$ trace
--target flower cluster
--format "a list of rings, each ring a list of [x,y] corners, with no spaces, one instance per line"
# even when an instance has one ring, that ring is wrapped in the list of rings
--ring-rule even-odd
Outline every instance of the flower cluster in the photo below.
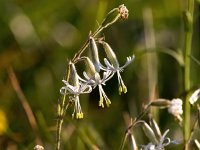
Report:
[[[74,117],[78,119],[83,118],[83,114],[80,103],[79,95],[92,92],[92,89],[98,87],[99,91],[100,100],[99,101],[99,106],[103,108],[104,108],[104,102],[108,108],[111,103],[103,88],[103,86],[105,86],[107,81],[111,79],[114,75],[116,72],[118,79],[119,91],[120,95],[122,92],[125,93],[127,92],[127,89],[124,83],[120,74],[124,69],[127,66],[134,60],[134,56],[131,56],[127,57],[126,63],[124,65],[120,66],[117,58],[115,53],[109,45],[110,44],[106,43],[103,39],[96,40],[93,36],[89,36],[89,47],[90,57],[84,56],[80,57],[79,59],[74,62],[70,61],[69,64],[68,77],[66,80],[62,80],[65,85],[60,89],[60,93],[63,95],[68,95],[69,99],[73,101],[75,105],[74,110],[72,117]],[[79,62],[84,61],[87,67],[87,71],[83,71],[83,77],[79,76],[77,72],[75,64]],[[104,61],[105,65],[101,63],[99,57],[99,53],[97,45],[97,43],[103,45],[107,58],[104,58]]]

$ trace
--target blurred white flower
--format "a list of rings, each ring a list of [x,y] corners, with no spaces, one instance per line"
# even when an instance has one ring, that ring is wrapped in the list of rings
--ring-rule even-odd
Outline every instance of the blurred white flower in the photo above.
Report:
[[[176,117],[178,117],[179,119],[180,115],[184,114],[183,113],[182,106],[183,103],[181,99],[177,98],[176,99],[172,99],[172,100],[169,107],[168,108],[168,112],[175,116]]]
[[[40,145],[36,145],[34,148],[34,150],[44,150],[44,147]]]
[[[197,89],[191,96],[189,100],[190,104],[193,105],[200,97],[200,89]]]
[[[164,133],[160,139],[158,144],[154,145],[156,144],[150,143],[148,145],[144,146],[142,146],[143,148],[143,150],[164,150],[164,147],[168,146],[171,142],[170,138],[166,137],[166,136],[169,131],[169,129],[167,129]]]

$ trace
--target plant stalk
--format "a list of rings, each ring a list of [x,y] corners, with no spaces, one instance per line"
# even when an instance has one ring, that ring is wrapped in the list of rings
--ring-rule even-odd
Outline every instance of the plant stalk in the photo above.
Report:
[[[193,22],[194,4],[194,0],[188,0],[188,8],[185,15],[185,43],[184,47],[185,53],[185,60],[184,77],[184,85],[185,91],[189,91],[190,89],[190,57],[189,57],[191,54],[192,41],[193,29]],[[188,141],[190,134],[190,110],[189,95],[187,95],[185,99],[184,108],[184,136],[185,150],[189,150],[189,145]]]

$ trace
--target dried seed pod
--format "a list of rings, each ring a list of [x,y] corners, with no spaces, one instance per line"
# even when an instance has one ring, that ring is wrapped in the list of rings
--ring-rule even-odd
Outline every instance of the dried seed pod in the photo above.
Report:
[[[124,19],[128,19],[128,17],[129,13],[127,12],[129,12],[125,5],[123,4],[118,7],[120,15],[121,18]]]
[[[90,42],[90,48],[91,58],[93,63],[95,67],[95,70],[98,72],[100,72],[100,63],[99,59],[98,50],[96,43],[93,37],[91,35],[89,39],[90,40],[89,44]]]

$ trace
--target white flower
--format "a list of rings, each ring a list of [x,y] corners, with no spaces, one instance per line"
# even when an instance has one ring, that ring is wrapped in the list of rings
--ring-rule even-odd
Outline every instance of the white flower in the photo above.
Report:
[[[66,85],[64,86],[60,89],[60,93],[64,95],[65,94],[78,95],[86,93],[90,93],[92,91],[92,87],[89,85],[88,84],[79,82],[79,86],[73,86],[69,84],[66,80],[62,80],[62,82]]]
[[[113,73],[117,73],[119,88],[119,94],[123,93],[122,92],[126,93],[127,91],[127,89],[124,83],[120,74],[120,72],[122,72],[124,68],[128,66],[134,59],[135,58],[134,54],[131,58],[131,56],[127,57],[127,59],[126,63],[122,66],[120,67],[119,63],[115,54],[111,47],[110,48],[109,44],[103,41],[100,41],[100,43],[102,43],[106,53],[109,60],[106,59],[108,58],[104,58],[104,61],[107,68],[106,69],[112,71]],[[105,67],[103,68],[105,69]]]
[[[72,115],[72,118],[80,119],[83,118],[83,114],[80,103],[79,96],[80,94],[89,93],[92,91],[92,87],[86,84],[84,84],[80,82],[79,81],[80,85],[81,86],[74,86],[70,85],[67,81],[63,80],[62,80],[65,85],[66,86],[64,86],[60,89],[60,93],[64,95],[65,94],[67,94],[72,95],[68,97],[73,101],[74,101],[75,105],[74,107],[74,111]]]
[[[191,96],[189,100],[190,104],[192,105],[199,99],[200,95],[200,89],[197,89]]]
[[[183,103],[181,99],[177,98],[176,99],[172,99],[170,106],[168,108],[168,112],[175,116],[175,117],[180,118],[180,114],[181,116],[183,114],[182,105]]]
[[[112,71],[108,70],[107,69],[104,73],[103,71],[103,75],[102,79],[100,75],[95,69],[95,67],[91,60],[87,57],[84,57],[84,59],[89,68],[90,73],[89,75],[85,72],[83,72],[83,74],[85,78],[86,79],[81,79],[81,80],[94,88],[98,85],[100,98],[99,103],[99,107],[100,105],[103,109],[104,108],[104,104],[103,103],[105,99],[105,101],[107,106],[108,106],[112,103],[111,102],[104,91],[102,85],[105,85],[106,82],[113,77],[114,73]]]
[[[65,85],[60,89],[60,93],[63,95],[69,95],[69,98],[73,101],[75,105],[74,107],[74,111],[72,115],[73,119],[74,117],[74,116],[78,119],[84,118],[83,117],[83,111],[82,113],[79,97],[80,94],[89,93],[92,91],[92,87],[86,83],[81,83],[83,82],[79,81],[80,79],[80,78],[77,73],[75,66],[71,61],[69,64],[69,81],[63,80],[62,81]]]
[[[100,105],[103,109],[104,107],[103,101],[105,100],[107,106],[110,107],[108,106],[112,103],[111,102],[104,91],[102,85],[105,85],[106,81],[107,81],[115,74],[111,74],[113,73],[109,71],[103,73],[103,77],[102,80],[99,74],[99,73],[96,72],[94,76],[90,78],[85,71],[83,74],[86,80],[86,82],[94,88],[97,86],[98,86],[99,90],[100,99],[99,102],[99,107]]]
[[[166,136],[169,131],[169,130],[170,129],[166,130],[160,139],[158,144],[154,145],[156,144],[151,143],[147,144],[149,145],[143,146],[144,150],[163,150],[164,148],[165,147],[171,143],[171,142],[170,138],[166,137]]]
[[[36,145],[34,148],[34,150],[44,150],[44,147],[40,145]]]

